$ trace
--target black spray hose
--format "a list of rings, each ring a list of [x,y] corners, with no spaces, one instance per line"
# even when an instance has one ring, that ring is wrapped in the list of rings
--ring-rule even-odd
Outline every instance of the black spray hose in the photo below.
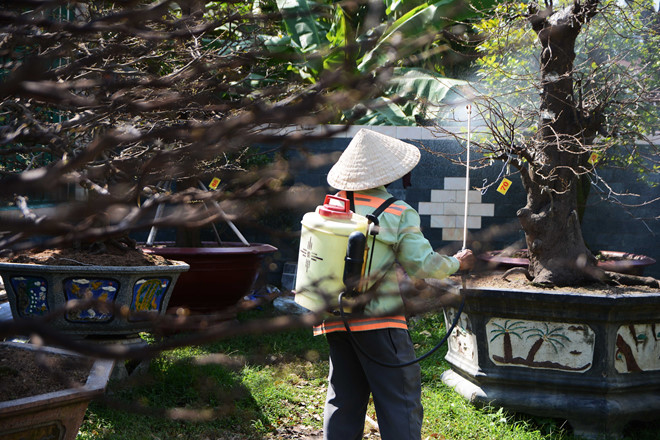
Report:
[[[462,294],[462,299],[456,315],[450,327],[440,342],[425,354],[417,358],[407,362],[398,364],[394,364],[386,363],[374,358],[368,353],[364,349],[358,342],[350,329],[347,318],[343,309],[343,298],[344,292],[341,292],[338,297],[339,307],[339,311],[345,328],[355,347],[367,358],[378,365],[390,368],[402,368],[419,362],[427,358],[443,345],[447,340],[457,325],[465,304],[465,293]]]

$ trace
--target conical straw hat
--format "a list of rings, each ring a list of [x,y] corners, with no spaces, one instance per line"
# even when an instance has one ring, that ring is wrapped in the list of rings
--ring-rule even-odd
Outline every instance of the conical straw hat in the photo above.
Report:
[[[366,129],[361,129],[353,138],[337,162],[331,169],[327,177],[328,184],[339,190],[355,191],[373,188],[390,183],[404,176],[416,166],[420,158],[420,151],[414,146],[395,138]]]

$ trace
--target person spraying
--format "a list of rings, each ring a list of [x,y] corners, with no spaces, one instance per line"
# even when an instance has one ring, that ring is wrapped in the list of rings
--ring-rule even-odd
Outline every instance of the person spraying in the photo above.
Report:
[[[452,257],[436,253],[421,231],[419,213],[406,203],[395,199],[386,189],[387,185],[407,175],[419,163],[420,153],[415,146],[391,137],[362,128],[351,141],[327,176],[328,184],[339,191],[335,196],[340,200],[347,200],[351,209],[336,208],[349,214],[343,214],[347,222],[355,222],[359,231],[364,231],[368,247],[364,263],[368,268],[359,287],[370,299],[356,311],[349,311],[350,338],[338,310],[332,310],[339,305],[326,290],[296,284],[296,302],[313,311],[328,310],[333,314],[314,328],[314,335],[325,335],[329,345],[330,359],[329,383],[324,413],[324,440],[350,440],[362,438],[369,395],[373,396],[381,437],[385,440],[420,440],[423,415],[421,401],[421,372],[418,362],[399,368],[389,368],[374,362],[356,348],[354,340],[388,364],[404,364],[416,358],[409,334],[397,274],[399,266],[414,280],[428,278],[442,279],[460,270],[470,270],[476,262],[472,251],[465,248]],[[314,252],[314,242],[302,239],[298,271],[309,269],[312,261],[324,267]],[[370,226],[375,221],[378,234],[372,234]],[[366,224],[361,218],[370,218]]]

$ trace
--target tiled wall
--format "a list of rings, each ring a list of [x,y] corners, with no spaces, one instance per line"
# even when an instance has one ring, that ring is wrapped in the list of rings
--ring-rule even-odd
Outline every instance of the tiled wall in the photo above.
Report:
[[[426,202],[420,201],[418,205],[419,216],[430,215],[430,228],[442,228],[442,239],[446,241],[462,241],[465,227],[478,230],[482,228],[482,217],[494,217],[494,203],[483,203],[481,191],[473,190],[468,190],[467,223],[465,221],[465,197],[466,177],[444,177],[444,189],[432,189],[430,201]]]

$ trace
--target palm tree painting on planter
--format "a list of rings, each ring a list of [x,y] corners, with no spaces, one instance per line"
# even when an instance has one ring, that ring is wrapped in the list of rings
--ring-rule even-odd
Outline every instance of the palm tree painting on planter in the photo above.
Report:
[[[593,352],[594,333],[586,327],[572,325],[564,326],[556,323],[527,321],[515,321],[493,318],[487,324],[486,329],[489,334],[493,335],[489,342],[489,352],[494,363],[501,365],[521,365],[533,368],[542,368],[581,371],[588,369],[591,365],[590,359]],[[513,352],[512,336],[517,338],[516,353]],[[500,336],[502,340],[501,348],[498,343]]]

